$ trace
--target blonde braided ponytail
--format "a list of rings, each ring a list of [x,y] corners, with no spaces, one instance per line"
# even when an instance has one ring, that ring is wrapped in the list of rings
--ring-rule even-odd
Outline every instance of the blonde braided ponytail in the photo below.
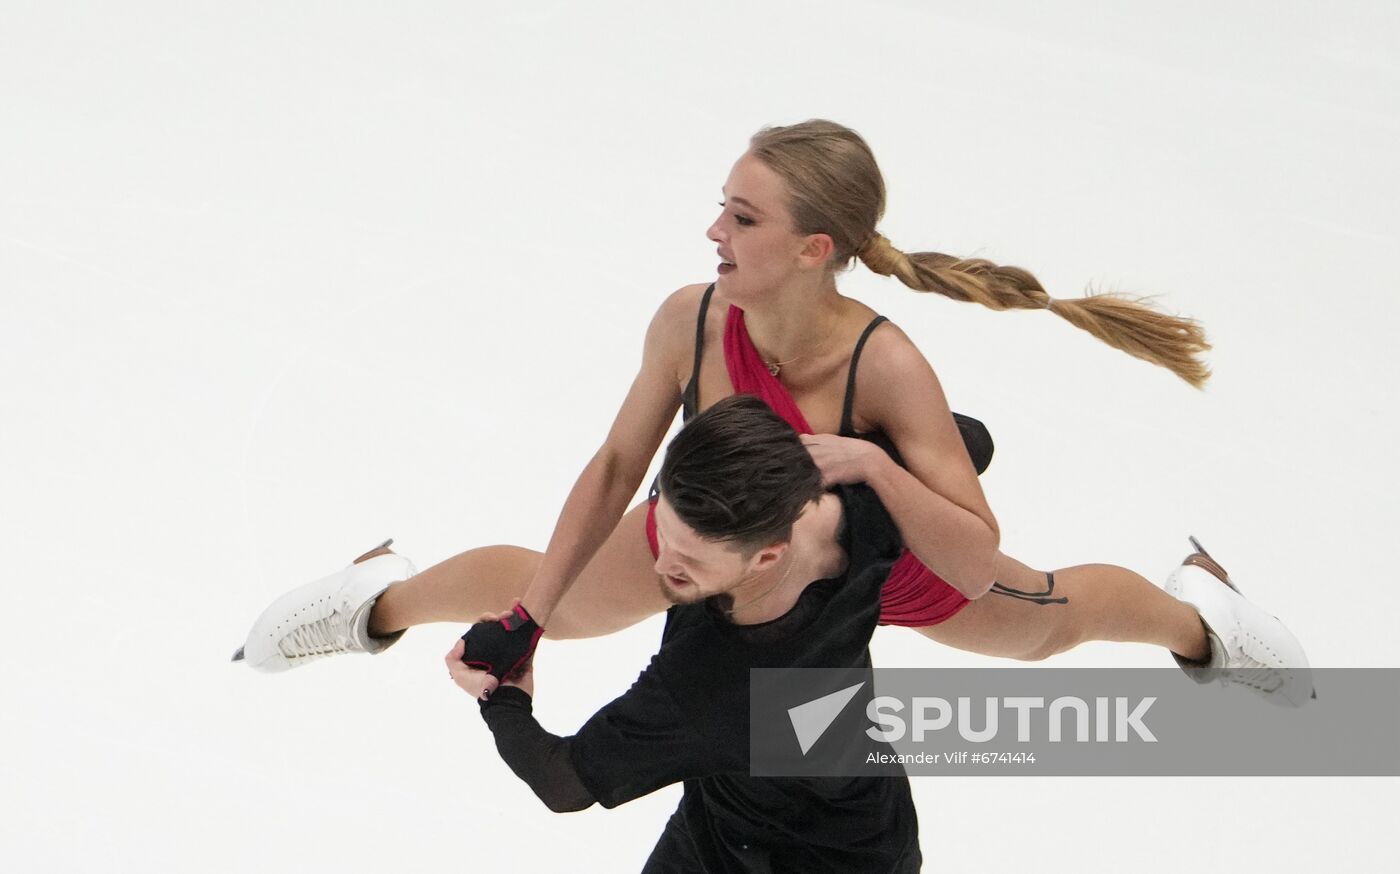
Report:
[[[1139,301],[1120,295],[1100,294],[1064,299],[1052,298],[1032,274],[1020,268],[999,265],[983,259],[961,259],[934,252],[903,253],[875,230],[885,206],[885,183],[869,147],[855,131],[830,121],[816,119],[789,126],[764,128],[751,138],[749,151],[785,180],[795,232],[802,234],[828,234],[834,243],[833,270],[857,257],[877,274],[895,276],[912,289],[940,294],[955,300],[978,303],[993,309],[1047,309],[1119,350],[1168,369],[1199,389],[1211,374],[1199,356],[1211,348],[1199,323],[1165,314]]]
[[[903,253],[877,231],[856,254],[859,259],[876,274],[896,277],[913,290],[937,293],[959,301],[978,303],[995,310],[1022,309],[1049,309],[1068,322],[1120,350],[1141,359],[1166,368],[1196,388],[1202,388],[1211,371],[1197,356],[1211,348],[1200,325],[1193,320],[1167,315],[1139,301],[1121,295],[1097,294],[1078,298],[1058,299],[1051,297],[1032,274],[1020,268],[999,265],[984,259],[961,259],[935,252]]]

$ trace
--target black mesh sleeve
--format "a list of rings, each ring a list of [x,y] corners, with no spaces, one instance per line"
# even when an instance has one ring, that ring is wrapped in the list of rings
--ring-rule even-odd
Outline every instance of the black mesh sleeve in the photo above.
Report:
[[[572,739],[558,737],[544,730],[533,716],[531,697],[518,687],[500,686],[481,706],[482,715],[494,737],[499,754],[513,772],[529,786],[552,812],[581,811],[596,802],[593,794],[583,785],[573,764],[570,750]]]

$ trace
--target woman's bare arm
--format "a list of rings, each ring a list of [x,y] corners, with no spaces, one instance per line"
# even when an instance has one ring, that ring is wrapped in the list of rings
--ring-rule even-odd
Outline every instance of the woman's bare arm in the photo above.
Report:
[[[875,428],[885,431],[898,449],[908,469],[900,468],[882,451],[867,452],[862,464],[863,479],[875,490],[900,529],[908,548],[928,567],[970,599],[982,596],[993,584],[999,544],[999,528],[984,495],[938,379],[924,357],[903,332],[892,324],[874,331],[858,368],[856,406]]]
[[[693,345],[694,325],[702,286],[687,286],[670,295],[657,311],[647,331],[641,367],[604,442],[582,472],[566,500],[538,570],[521,603],[540,625],[548,625],[548,618],[575,579],[614,530],[636,492],[681,403],[682,361],[687,378]]]

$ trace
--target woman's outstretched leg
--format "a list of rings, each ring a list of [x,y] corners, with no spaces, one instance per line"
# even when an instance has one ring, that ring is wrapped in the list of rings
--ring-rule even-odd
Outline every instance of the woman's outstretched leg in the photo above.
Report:
[[[368,628],[375,637],[396,633],[413,626],[435,622],[471,623],[483,614],[504,612],[525,593],[543,555],[539,552],[515,546],[499,545],[472,549],[452,557],[388,589],[375,601]],[[628,512],[587,565],[551,615],[545,637],[556,639],[596,637],[619,631],[669,607],[660,590],[645,536],[646,503],[641,503]]]
[[[1171,576],[1164,591],[1126,568],[1109,565],[1081,565],[1044,574],[1002,554],[999,558],[998,581],[992,590],[940,624],[917,629],[928,638],[968,651],[1025,660],[1044,659],[1090,640],[1149,643],[1163,646],[1173,653],[1179,665],[1197,682],[1219,681],[1244,686],[1275,704],[1301,706],[1312,694],[1311,670],[1303,647],[1279,620],[1243,597],[1220,566],[1193,540],[1194,551]]]
[[[537,552],[513,546],[492,546],[466,551],[417,574],[405,558],[382,548],[370,552],[340,572],[295,589],[273,603],[254,624],[245,644],[234,657],[262,671],[282,671],[322,657],[347,652],[381,652],[410,627],[435,621],[470,622],[484,614],[504,611],[525,592],[541,557]],[[668,605],[658,585],[645,533],[646,505],[642,504],[626,514],[550,616],[547,638],[577,638],[609,634],[665,610]]]
[[[929,638],[963,650],[1024,660],[1041,660],[1092,640],[1158,644],[1188,660],[1201,661],[1209,657],[1209,644],[1198,611],[1127,568],[1103,564],[1080,565],[1048,572],[1036,570],[1002,553],[998,560],[997,584],[986,595],[967,604],[960,612],[938,625],[917,629]]]
[[[484,614],[505,612],[524,593],[541,559],[541,553],[521,547],[508,545],[493,545],[467,550],[430,567],[410,578],[391,586],[377,598],[371,609],[368,628],[371,636],[382,637],[419,625],[437,622],[467,623]]]

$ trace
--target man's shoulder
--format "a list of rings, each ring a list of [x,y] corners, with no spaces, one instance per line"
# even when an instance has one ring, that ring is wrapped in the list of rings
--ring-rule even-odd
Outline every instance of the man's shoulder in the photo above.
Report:
[[[895,523],[874,489],[864,483],[836,486],[835,491],[841,501],[843,512],[842,541],[853,563],[860,557],[876,557],[899,553],[903,547],[902,539]]]

